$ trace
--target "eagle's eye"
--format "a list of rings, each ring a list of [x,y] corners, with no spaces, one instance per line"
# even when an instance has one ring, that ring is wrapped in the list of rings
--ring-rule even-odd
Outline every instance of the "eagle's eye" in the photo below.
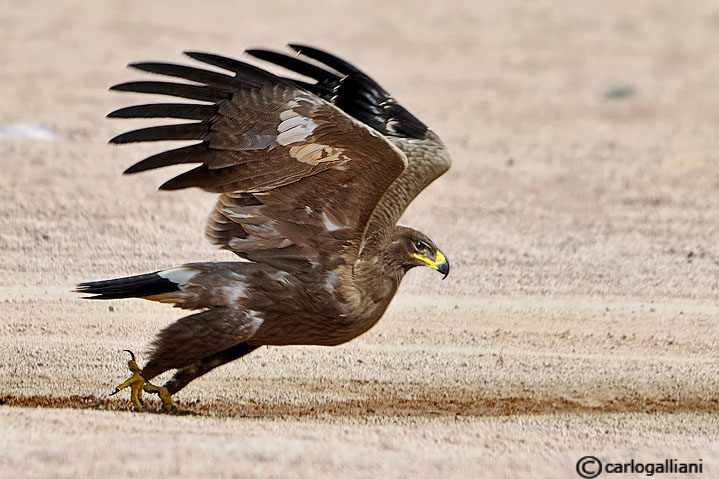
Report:
[[[420,252],[424,251],[428,249],[428,246],[423,242],[418,240],[414,243],[414,247],[416,251]]]

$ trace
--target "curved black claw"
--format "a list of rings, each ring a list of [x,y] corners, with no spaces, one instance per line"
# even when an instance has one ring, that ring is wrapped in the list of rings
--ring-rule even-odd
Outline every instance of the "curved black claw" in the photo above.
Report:
[[[131,359],[128,363],[128,369],[132,372],[132,376],[124,382],[116,387],[114,391],[109,395],[111,396],[128,387],[131,389],[131,400],[136,410],[144,410],[144,403],[141,398],[143,387],[146,383],[145,379],[141,375],[139,366],[137,365],[135,356],[133,352],[129,350],[123,350],[130,354]]]

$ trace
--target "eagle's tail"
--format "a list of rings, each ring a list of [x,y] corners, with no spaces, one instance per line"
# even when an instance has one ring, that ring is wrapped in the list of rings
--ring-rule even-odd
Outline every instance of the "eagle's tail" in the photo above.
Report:
[[[108,280],[79,283],[76,287],[75,292],[93,294],[87,299],[108,299],[131,298],[136,297],[140,298],[168,293],[178,291],[179,287],[178,283],[162,275],[164,271]]]

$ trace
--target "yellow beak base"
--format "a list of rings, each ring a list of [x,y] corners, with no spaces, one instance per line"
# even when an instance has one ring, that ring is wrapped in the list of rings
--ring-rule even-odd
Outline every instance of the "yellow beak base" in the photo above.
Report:
[[[430,259],[422,256],[416,253],[413,254],[414,257],[426,263],[430,267],[445,275],[443,279],[446,278],[449,273],[449,263],[444,255],[441,251],[437,251],[435,260]]]

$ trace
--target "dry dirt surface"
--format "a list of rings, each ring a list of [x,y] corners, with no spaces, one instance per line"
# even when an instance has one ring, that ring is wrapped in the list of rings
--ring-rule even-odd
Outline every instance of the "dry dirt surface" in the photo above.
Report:
[[[575,478],[578,459],[589,454],[610,462],[701,462],[704,477],[719,477],[719,327],[719,4],[714,1],[540,1],[368,2],[13,1],[1,0],[0,11],[0,477],[410,477]],[[147,272],[191,261],[232,258],[203,239],[204,222],[215,198],[199,191],[160,193],[155,188],[173,174],[167,170],[123,178],[121,170],[164,145],[110,147],[107,139],[137,124],[103,119],[108,111],[148,98],[106,91],[111,84],[140,77],[123,66],[135,60],[181,60],[183,48],[239,56],[245,47],[281,47],[294,40],[334,51],[361,66],[442,136],[454,155],[454,168],[414,202],[402,221],[428,233],[450,257],[453,272],[445,282],[429,269],[410,272],[384,319],[369,333],[341,347],[264,348],[191,384],[178,395],[180,415],[164,415],[152,401],[148,413],[131,412],[127,394],[106,395],[127,376],[125,348],[143,352],[156,331],[183,314],[169,307],[138,300],[90,302],[70,292],[76,282]]]

